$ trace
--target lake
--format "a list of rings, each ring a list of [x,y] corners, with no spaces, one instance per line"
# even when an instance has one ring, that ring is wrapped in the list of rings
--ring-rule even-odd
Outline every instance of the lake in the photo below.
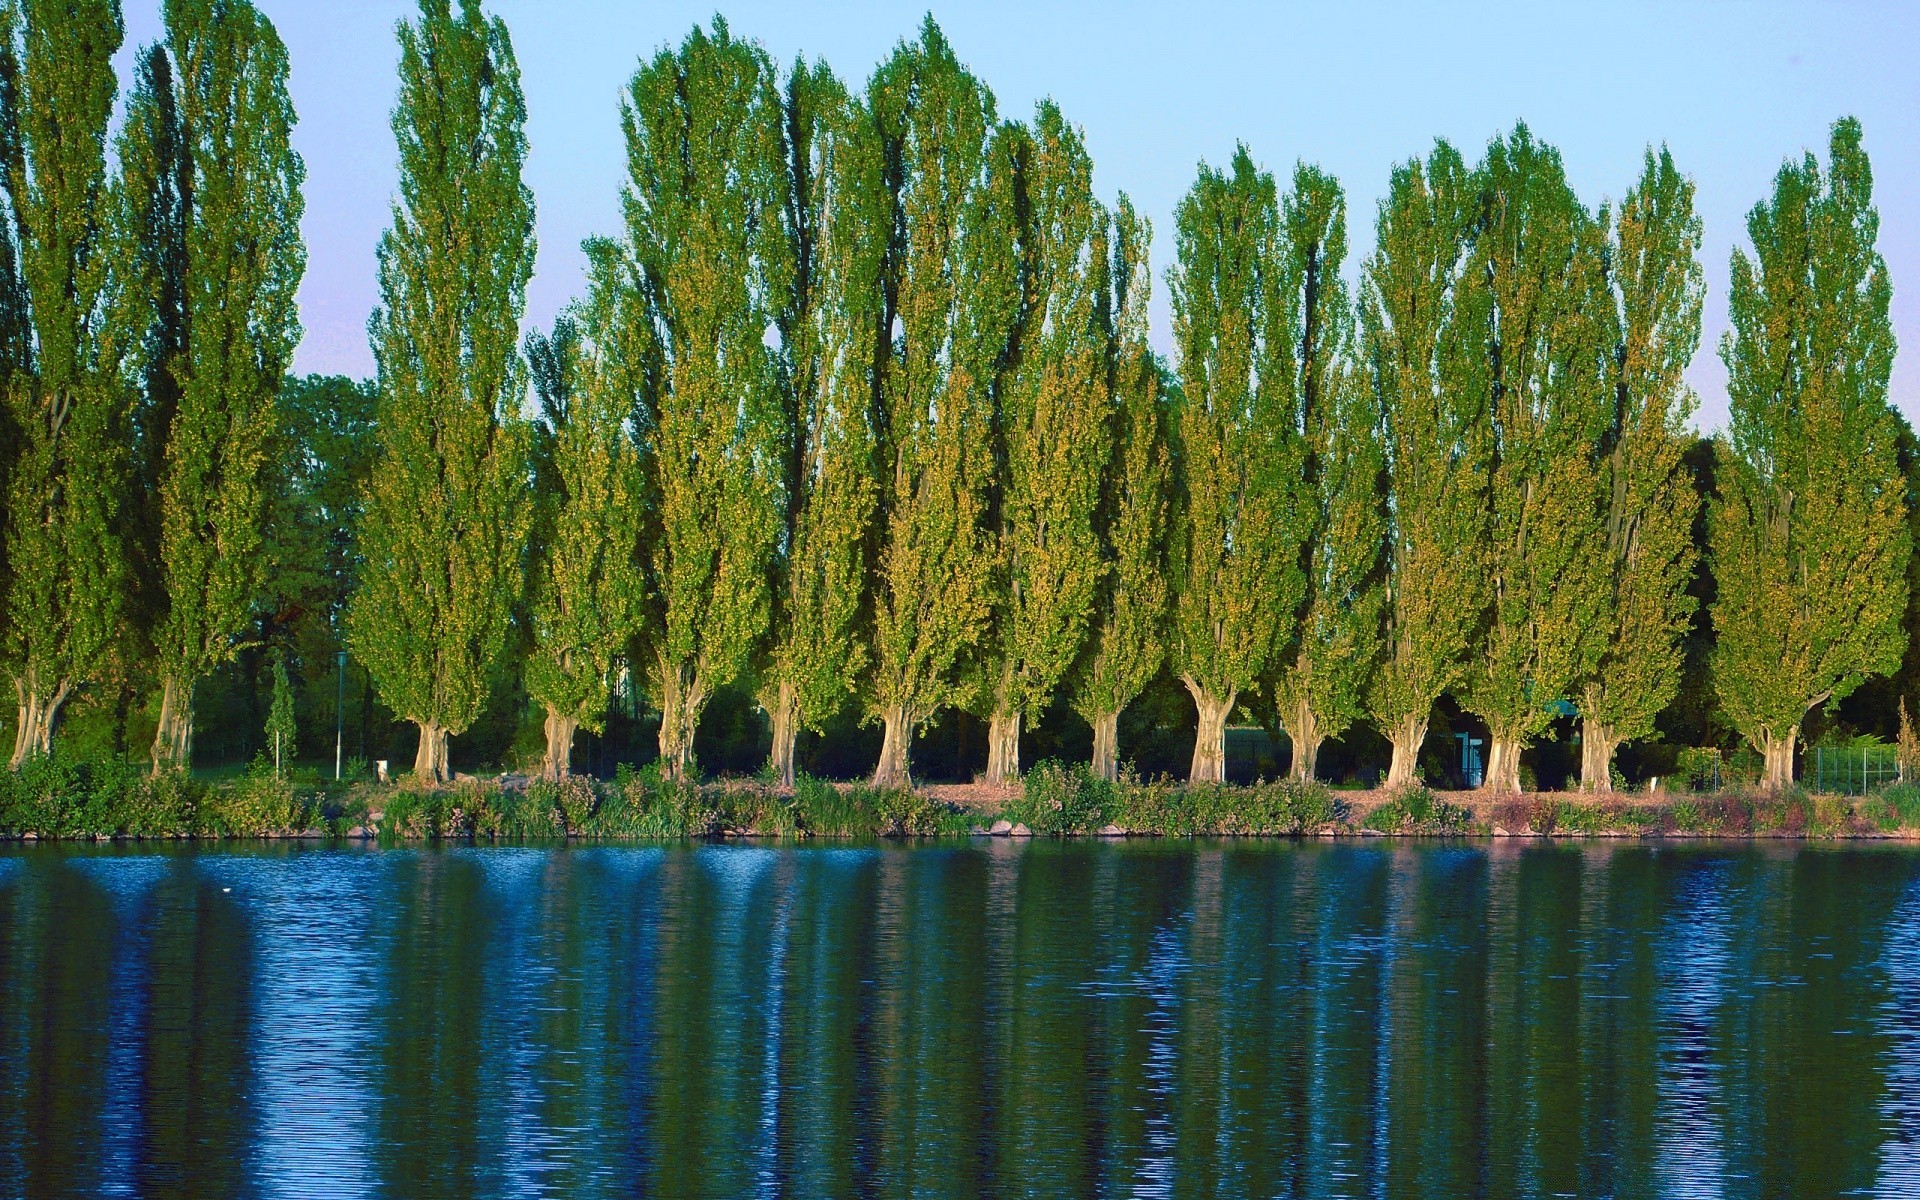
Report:
[[[1920,850],[1896,847],[1522,842],[1018,842],[924,845],[182,850],[17,848],[0,853],[0,1196],[224,1197],[1723,1196],[1920,1196]]]

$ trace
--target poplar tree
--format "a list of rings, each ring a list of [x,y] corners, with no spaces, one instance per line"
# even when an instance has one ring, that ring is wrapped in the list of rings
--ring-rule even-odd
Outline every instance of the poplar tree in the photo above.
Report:
[[[1303,441],[1284,379],[1287,331],[1279,289],[1283,237],[1274,178],[1256,168],[1243,145],[1225,172],[1202,165],[1196,183],[1175,210],[1177,263],[1168,272],[1182,398],[1178,420],[1178,466],[1183,499],[1169,563],[1173,592],[1170,662],[1196,704],[1199,725],[1190,776],[1194,782],[1225,780],[1225,727],[1237,701],[1294,638],[1305,586],[1300,557],[1310,510],[1302,483]]]
[[[48,751],[62,707],[73,693],[106,670],[120,627],[125,578],[124,545],[118,531],[125,464],[123,393],[117,378],[123,347],[118,326],[106,319],[109,271],[120,248],[112,241],[104,143],[117,89],[111,61],[124,36],[119,7],[111,0],[22,0],[0,8],[0,102],[6,106],[6,138],[0,148],[26,322],[5,393],[17,446],[7,496],[8,604],[7,650],[19,707],[11,766]]]
[[[391,122],[400,153],[400,195],[378,253],[382,303],[368,323],[381,393],[381,456],[370,476],[361,545],[365,565],[349,613],[349,643],[390,708],[421,729],[415,772],[424,783],[448,778],[447,739],[468,729],[486,700],[489,673],[504,647],[523,569],[522,550],[529,522],[525,492],[526,435],[518,413],[525,386],[518,327],[534,256],[533,199],[523,183],[525,107],[507,28],[472,0],[463,0],[456,15],[446,0],[421,0],[419,19],[399,24],[401,94]]]
[[[142,658],[152,659],[153,640],[166,609],[164,571],[161,564],[161,487],[169,429],[178,406],[187,336],[187,250],[192,161],[180,110],[174,65],[164,41],[145,47],[136,59],[134,81],[116,148],[120,171],[114,198],[115,236],[121,240],[121,267],[111,290],[112,316],[129,338],[124,369],[132,403],[127,508],[123,521],[131,570],[128,618]]]
[[[786,91],[787,228],[793,241],[793,284],[779,316],[783,354],[782,478],[783,552],[777,558],[772,638],[760,696],[773,725],[770,765],[781,786],[794,783],[796,738],[801,726],[817,731],[848,702],[865,673],[869,649],[861,627],[878,482],[875,476],[873,412],[881,269],[888,225],[877,135],[869,114],[824,65],[796,61]]]
[[[542,466],[535,558],[531,571],[529,616],[531,651],[525,669],[526,692],[545,708],[546,775],[556,779],[569,776],[572,745],[578,728],[601,731],[617,665],[638,625],[643,584],[636,558],[645,510],[637,493],[641,479],[638,453],[628,431],[631,398],[605,383],[607,375],[578,360],[596,349],[582,344],[577,321],[563,313],[549,335],[529,335],[526,354],[542,412],[536,428]]]
[[[1568,187],[1557,151],[1534,140],[1524,125],[1491,145],[1480,175],[1480,222],[1467,272],[1474,352],[1484,358],[1493,451],[1487,531],[1487,613],[1461,704],[1489,724],[1487,785],[1496,792],[1520,790],[1519,755],[1558,716],[1558,707],[1591,672],[1597,660],[1606,596],[1600,502],[1600,475],[1595,455],[1613,403],[1606,389],[1605,356],[1614,343],[1604,272],[1604,232]]]
[[[1337,181],[1315,168],[1301,163],[1281,207],[1283,251],[1278,267],[1277,300],[1283,324],[1276,384],[1287,396],[1287,411],[1297,412],[1303,452],[1303,481],[1310,522],[1303,551],[1305,598],[1295,650],[1280,672],[1274,690],[1275,706],[1293,745],[1292,776],[1313,780],[1321,743],[1344,732],[1362,712],[1364,695],[1379,654],[1385,512],[1377,403],[1371,390],[1359,386],[1351,365],[1353,318],[1341,272],[1346,252],[1345,198]]]
[[[930,18],[916,43],[900,45],[869,83],[869,107],[881,141],[892,227],[883,277],[882,336],[890,334],[881,368],[880,496],[870,714],[885,727],[875,787],[908,784],[913,732],[958,696],[957,671],[990,615],[992,556],[984,520],[993,465],[991,450],[992,390],[1019,304],[1018,281],[1011,262],[1017,234],[1012,173],[1014,134],[997,127],[993,97],[959,62]]]
[[[1464,679],[1467,650],[1481,612],[1490,451],[1483,361],[1466,351],[1463,287],[1473,214],[1471,175],[1460,155],[1442,140],[1424,161],[1413,159],[1394,170],[1377,218],[1376,247],[1364,272],[1359,315],[1366,380],[1380,415],[1389,491],[1384,633],[1381,663],[1368,698],[1369,714],[1393,747],[1386,787],[1399,788],[1414,783],[1434,703]]]
[[[1081,135],[1050,100],[1040,102],[1020,173],[1025,202],[1022,238],[1024,302],[1017,356],[1000,392],[997,424],[1001,456],[995,632],[983,665],[991,712],[986,782],[1007,784],[1019,776],[1019,735],[1024,718],[1045,709],[1084,642],[1103,562],[1094,524],[1111,440],[1108,426],[1106,339],[1098,323],[1107,252],[1106,214],[1092,195],[1092,164]]]
[[[785,217],[782,104],[773,66],[758,46],[736,40],[717,17],[711,33],[695,28],[678,50],[664,49],[635,74],[622,109],[630,175],[623,199],[629,258],[659,362],[642,401],[652,447],[643,474],[653,526],[643,546],[652,683],[661,710],[660,757],[668,777],[681,778],[692,765],[693,737],[701,712],[715,690],[737,679],[769,625],[770,566],[779,538],[779,380],[767,337],[793,271]]]
[[[1860,124],[1848,117],[1833,126],[1826,177],[1812,154],[1780,168],[1771,198],[1754,207],[1747,220],[1752,253],[1736,249],[1731,260],[1730,327],[1720,347],[1729,372],[1730,427],[1722,443],[1710,543],[1718,591],[1714,609],[1713,674],[1721,705],[1729,720],[1764,757],[1768,787],[1789,787],[1801,724],[1813,708],[1837,703],[1870,676],[1892,672],[1900,663],[1909,537],[1896,452],[1897,421],[1886,399],[1895,341],[1888,313],[1891,283],[1876,244],[1878,220]]]
[[[199,680],[236,655],[262,588],[266,562],[264,526],[278,422],[275,399],[301,333],[295,298],[306,260],[299,232],[305,166],[289,141],[295,118],[287,87],[287,53],[272,25],[247,0],[169,0],[165,7],[168,46],[179,67],[177,107],[185,134],[183,348],[171,357],[178,405],[168,425],[160,487],[160,561],[165,607],[155,638],[163,698],[152,753],[154,768],[188,765],[195,688]]]
[[[1100,315],[1107,334],[1102,428],[1113,447],[1107,458],[1096,522],[1102,566],[1092,606],[1086,646],[1073,683],[1073,705],[1094,731],[1092,770],[1101,779],[1116,780],[1119,766],[1118,721],[1123,710],[1156,676],[1164,663],[1168,594],[1165,557],[1171,468],[1165,403],[1161,393],[1160,366],[1148,345],[1151,226],[1122,194],[1110,224],[1110,257]]]
[[[1696,559],[1691,536],[1700,498],[1684,456],[1691,437],[1685,425],[1696,403],[1682,376],[1699,342],[1703,285],[1698,255],[1702,226],[1694,208],[1694,188],[1665,150],[1647,153],[1641,177],[1614,215],[1608,279],[1616,313],[1617,338],[1607,367],[1611,406],[1600,465],[1604,516],[1602,642],[1597,668],[1580,693],[1583,788],[1611,792],[1611,763],[1619,744],[1653,734],[1655,720],[1678,693],[1684,645],[1696,601],[1688,589]]]

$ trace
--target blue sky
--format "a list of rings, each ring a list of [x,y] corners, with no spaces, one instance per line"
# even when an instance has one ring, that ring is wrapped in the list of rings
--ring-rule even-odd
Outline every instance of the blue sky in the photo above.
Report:
[[[1725,422],[1724,374],[1715,350],[1724,322],[1728,258],[1784,157],[1823,149],[1831,120],[1849,112],[1864,123],[1902,352],[1894,369],[1893,400],[1913,420],[1920,411],[1920,3],[1617,3],[1069,4],[1028,2],[937,4],[932,9],[960,56],[993,88],[1003,116],[1024,117],[1048,94],[1086,131],[1102,193],[1127,192],[1156,225],[1156,339],[1167,348],[1163,272],[1171,248],[1171,213],[1201,160],[1224,162],[1238,139],[1282,178],[1299,158],[1320,163],[1348,189],[1353,266],[1371,247],[1374,212],[1392,166],[1446,136],[1471,157],[1519,118],[1561,150],[1574,185],[1590,205],[1622,194],[1637,176],[1644,147],[1665,141],[1697,184],[1705,228],[1706,334],[1689,376],[1702,401],[1696,424],[1711,431]],[[386,221],[396,173],[388,119],[395,92],[393,22],[414,10],[405,0],[258,0],[290,46],[298,144],[309,168],[305,233],[311,261],[300,298],[306,333],[297,370],[370,374],[364,322],[376,299],[374,247]],[[616,230],[622,166],[617,100],[640,57],[712,16],[716,4],[601,0],[496,0],[521,60],[530,116],[527,176],[538,206],[539,259],[527,309],[530,325],[544,326],[582,285],[582,237]],[[787,3],[719,4],[736,35],[756,38],[783,64],[802,51],[856,82],[921,21],[925,4]],[[129,47],[159,35],[159,0],[125,0]]]

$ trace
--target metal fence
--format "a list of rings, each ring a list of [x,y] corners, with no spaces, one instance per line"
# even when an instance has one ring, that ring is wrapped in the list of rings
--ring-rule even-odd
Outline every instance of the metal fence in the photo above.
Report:
[[[1814,746],[1803,762],[1803,785],[1813,792],[1862,795],[1900,781],[1897,746],[1836,747]]]

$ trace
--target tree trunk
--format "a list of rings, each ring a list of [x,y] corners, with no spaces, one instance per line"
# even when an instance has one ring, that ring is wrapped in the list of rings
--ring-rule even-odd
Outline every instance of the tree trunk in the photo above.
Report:
[[[1093,741],[1092,772],[1095,777],[1111,782],[1116,781],[1118,777],[1117,725],[1120,714],[1118,710],[1099,714],[1092,721]]]
[[[63,679],[49,695],[32,686],[31,676],[25,680],[16,680],[18,704],[18,721],[10,768],[17,771],[28,758],[49,755],[51,751],[51,738],[61,708],[71,689],[71,684]]]
[[[1190,783],[1225,783],[1225,727],[1237,697],[1237,691],[1229,690],[1225,698],[1214,695],[1190,677],[1182,678],[1196,705],[1198,720],[1195,748],[1190,769]]]
[[[547,748],[543,774],[549,779],[556,780],[567,778],[570,774],[572,747],[579,724],[578,719],[563,714],[555,707],[549,704],[545,721]]]
[[[19,696],[19,726],[13,727],[13,770],[19,770],[19,765],[27,759],[54,753],[54,726],[60,722],[60,707],[67,702],[67,693],[73,692],[73,685],[63,679],[50,696],[27,682],[14,681],[13,687]]]
[[[990,719],[989,736],[989,755],[985,778],[988,784],[1011,784],[1018,781],[1020,770],[1019,744],[1022,719],[1021,714],[997,709]]]
[[[1518,738],[1493,733],[1490,738],[1490,748],[1484,783],[1485,788],[1495,793],[1516,794],[1521,792],[1519,769],[1522,746]]]
[[[778,787],[793,787],[795,782],[795,749],[799,725],[797,691],[792,683],[784,681],[779,684],[777,697],[770,713],[772,740],[770,755],[770,768]]]
[[[1311,782],[1317,778],[1317,756],[1324,739],[1320,732],[1321,727],[1308,702],[1302,700],[1295,703],[1286,721],[1286,731],[1292,743],[1293,751],[1290,775],[1297,780]]]
[[[163,681],[161,712],[151,752],[152,770],[156,775],[168,768],[187,769],[190,765],[190,738],[192,726],[193,685],[169,674]]]
[[[1598,793],[1609,793],[1613,791],[1611,766],[1619,742],[1610,728],[1596,718],[1582,717],[1582,790]]]
[[[431,786],[446,782],[450,777],[447,760],[447,751],[449,735],[446,729],[433,720],[415,721],[420,730],[420,734],[414,770],[416,777],[421,783]]]
[[[1762,750],[1764,761],[1763,785],[1769,792],[1778,792],[1791,787],[1794,776],[1794,759],[1800,726],[1796,725],[1789,729],[1785,737],[1776,737],[1769,731],[1762,731]]]
[[[664,683],[662,702],[662,719],[659,734],[659,749],[662,773],[668,780],[683,781],[690,776],[694,764],[693,747],[695,731],[707,697],[705,681],[695,672],[683,672],[680,666],[662,661],[660,675]]]
[[[1428,719],[1424,716],[1408,715],[1387,731],[1392,748],[1392,758],[1384,786],[1389,789],[1399,789],[1418,783],[1418,755],[1427,733]]]
[[[872,779],[872,786],[877,789],[892,789],[910,787],[909,752],[912,731],[908,713],[904,706],[894,705],[885,709],[882,714],[884,736],[878,764]]]

